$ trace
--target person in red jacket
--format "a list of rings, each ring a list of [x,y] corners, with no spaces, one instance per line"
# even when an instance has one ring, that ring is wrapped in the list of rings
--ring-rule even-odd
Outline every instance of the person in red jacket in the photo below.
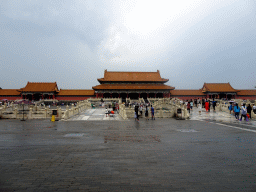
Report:
[[[190,102],[188,102],[187,105],[187,109],[189,112],[190,114]]]
[[[209,110],[209,102],[207,100],[205,103],[205,108],[208,113]]]

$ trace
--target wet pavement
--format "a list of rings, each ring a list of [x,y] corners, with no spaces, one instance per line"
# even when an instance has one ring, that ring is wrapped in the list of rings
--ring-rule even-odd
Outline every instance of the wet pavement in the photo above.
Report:
[[[88,109],[74,116],[67,120],[70,121],[82,121],[91,120],[95,121],[108,120],[123,120],[115,110],[115,114],[107,115],[105,113],[105,109],[103,108],[97,108],[95,109]]]
[[[159,119],[148,121],[142,118],[139,123],[133,119],[126,121],[104,121],[100,120],[86,121],[82,120],[50,122],[49,120],[31,120],[23,122],[16,120],[0,120],[0,191],[256,191],[256,168],[255,164],[256,152],[256,133],[247,130],[256,130],[253,121],[247,122],[227,122],[229,118],[221,113],[202,114],[201,118],[196,116],[196,109],[191,116],[191,120]],[[222,115],[223,119],[217,119]],[[238,125],[242,129],[237,129]]]

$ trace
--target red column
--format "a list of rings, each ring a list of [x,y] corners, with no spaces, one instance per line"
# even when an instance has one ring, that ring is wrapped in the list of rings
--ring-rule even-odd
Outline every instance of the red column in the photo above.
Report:
[[[55,95],[53,95],[53,99],[55,99]]]
[[[139,99],[140,97],[140,92],[139,94]]]
[[[147,92],[147,98],[149,98],[149,94]]]
[[[120,97],[120,92],[119,94],[119,99]]]
[[[155,99],[156,97],[156,92],[155,94]]]
[[[98,93],[96,93],[96,98],[98,98]]]
[[[112,92],[110,95],[111,99],[112,97]]]
[[[44,99],[44,95],[42,93],[42,101]]]
[[[128,92],[127,94],[127,99],[128,97]]]

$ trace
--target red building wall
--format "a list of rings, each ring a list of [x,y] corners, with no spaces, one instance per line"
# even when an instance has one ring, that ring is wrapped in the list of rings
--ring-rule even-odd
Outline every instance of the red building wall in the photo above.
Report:
[[[13,100],[17,100],[22,99],[21,96],[0,96],[0,100],[5,99],[13,101]]]
[[[256,100],[256,95],[248,96],[247,94],[246,96],[236,95],[235,98],[237,99],[241,99],[248,100],[246,99],[251,100]]]
[[[184,96],[171,95],[170,97],[173,98],[178,98],[182,100],[191,100],[192,98],[192,100],[200,98],[201,101],[203,99],[207,97],[205,96],[186,96],[188,95]]]
[[[56,99],[59,100],[71,101],[78,100],[85,100],[89,98],[94,98],[97,96],[56,96]]]

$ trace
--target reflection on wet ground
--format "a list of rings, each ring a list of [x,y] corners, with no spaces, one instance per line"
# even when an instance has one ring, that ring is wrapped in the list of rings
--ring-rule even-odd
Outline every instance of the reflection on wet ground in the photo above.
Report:
[[[51,122],[47,120],[32,120],[23,122],[15,120],[2,120],[0,126],[0,191],[224,191],[256,191],[255,165],[256,153],[256,138],[254,133],[222,126],[218,124],[205,121],[178,121],[174,119],[157,119],[153,121],[147,121],[142,118],[139,122],[131,121],[65,121]]]

